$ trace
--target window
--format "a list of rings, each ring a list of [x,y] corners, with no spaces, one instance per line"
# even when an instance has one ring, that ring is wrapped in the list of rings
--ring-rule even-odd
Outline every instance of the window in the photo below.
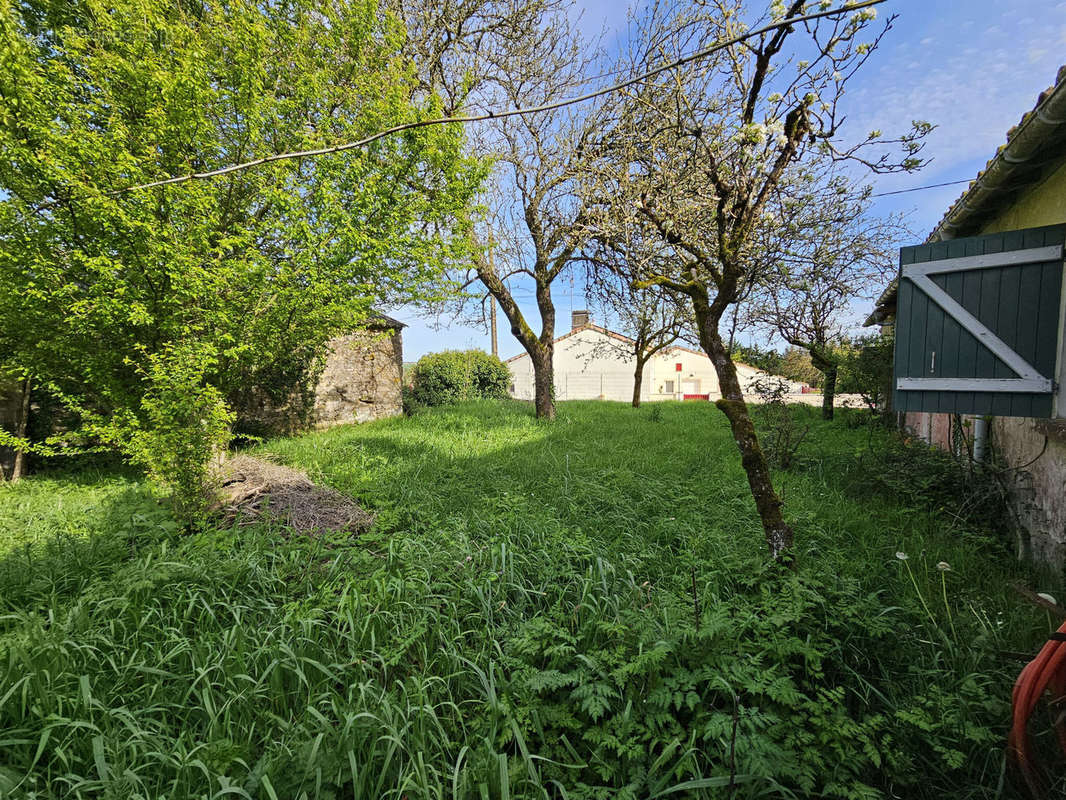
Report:
[[[665,394],[672,394],[675,392],[674,387],[674,381],[668,379],[665,383]]]

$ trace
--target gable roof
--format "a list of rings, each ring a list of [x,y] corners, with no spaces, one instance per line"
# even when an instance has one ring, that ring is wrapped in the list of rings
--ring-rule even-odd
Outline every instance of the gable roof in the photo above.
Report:
[[[372,311],[366,323],[367,328],[373,330],[386,330],[390,329],[397,330],[407,327],[406,324],[380,312]]]
[[[985,224],[1015,202],[1023,192],[1040,183],[1066,159],[1066,64],[1057,71],[1055,84],[1039,94],[1035,106],[1023,115],[1019,123],[1007,131],[1007,140],[944,215],[926,239],[926,244],[977,234]],[[894,279],[877,300],[873,311],[864,323],[866,327],[882,323],[895,315],[899,279]]]

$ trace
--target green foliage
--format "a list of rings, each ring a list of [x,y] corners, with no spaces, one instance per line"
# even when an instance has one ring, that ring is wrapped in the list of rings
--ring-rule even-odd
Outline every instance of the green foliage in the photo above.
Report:
[[[133,462],[144,467],[148,475],[158,486],[167,487],[178,515],[187,519],[199,518],[213,498],[211,490],[212,466],[229,443],[233,415],[227,407],[220,391],[205,380],[216,361],[208,347],[191,345],[167,348],[149,357],[149,367],[145,378],[148,387],[141,399],[144,422],[131,413],[125,424],[116,426],[116,436],[128,437],[125,447]]]
[[[782,367],[782,354],[771,348],[762,348],[756,342],[749,345],[743,345],[738,343],[734,345],[732,353],[734,360],[760,369],[771,374],[780,375]]]
[[[503,399],[507,397],[511,376],[508,367],[497,357],[479,350],[447,351],[423,356],[416,364],[412,372],[411,402],[427,406],[445,405],[480,399]]]
[[[796,419],[796,412],[786,401],[789,386],[776,376],[760,376],[751,383],[751,389],[759,400],[752,410],[752,414],[760,429],[758,433],[761,446],[769,464],[777,469],[789,469],[795,460],[801,445],[809,430],[809,426],[801,429]]]
[[[1019,578],[1059,595],[1063,584],[1020,567],[975,526],[961,537],[945,513],[903,502],[887,491],[859,493],[857,455],[888,434],[810,418],[807,452],[797,468],[779,475],[797,529],[798,563],[794,572],[768,564],[728,426],[717,410],[698,404],[663,403],[657,421],[620,403],[562,403],[554,426],[540,425],[522,403],[456,405],[403,418],[270,442],[269,453],[360,499],[379,515],[376,529],[359,540],[302,538],[266,525],[184,534],[139,482],[119,475],[77,474],[36,477],[0,491],[0,724],[5,737],[0,783],[17,784],[13,797],[193,797],[424,798],[880,798],[990,800],[999,796],[1010,686],[1022,664],[1010,652],[1034,653],[1048,636],[1046,618],[1010,597],[1008,583]]]
[[[112,440],[132,454],[134,434],[153,424],[150,412],[171,404],[143,400],[151,391],[156,360],[194,341],[212,356],[209,371],[187,375],[189,403],[201,403],[208,385],[240,416],[256,390],[281,398],[307,384],[332,336],[358,328],[376,302],[409,302],[432,295],[443,271],[467,251],[461,219],[484,171],[462,155],[462,130],[447,126],[427,127],[380,140],[369,148],[317,158],[280,161],[212,179],[122,193],[115,190],[273,153],[319,148],[365,136],[390,126],[440,115],[440,100],[423,90],[403,50],[404,30],[375,0],[323,5],[317,2],[188,4],[175,0],[121,0],[117,2],[46,0],[38,3],[0,3],[0,294],[0,350],[4,360],[86,420],[113,416],[130,424]],[[157,418],[170,435],[178,419]]]
[[[879,333],[856,338],[846,350],[838,383],[838,391],[845,393],[859,393],[872,411],[884,411],[891,392],[894,351],[894,336],[890,333]]]
[[[814,387],[821,387],[824,379],[824,374],[813,365],[811,355],[807,350],[797,347],[789,347],[783,355],[779,374],[793,381],[804,383]]]
[[[862,450],[856,460],[860,468],[849,483],[851,490],[861,495],[877,494],[896,500],[909,507],[937,509],[953,525],[963,530],[992,530],[1002,537],[1015,526],[1010,514],[1010,502],[996,463],[973,463],[966,448],[960,457],[917,439],[891,434],[875,438],[876,445]]]

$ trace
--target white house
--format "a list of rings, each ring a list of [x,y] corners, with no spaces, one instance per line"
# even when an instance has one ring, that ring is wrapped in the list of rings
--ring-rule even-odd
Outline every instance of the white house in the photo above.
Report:
[[[591,323],[587,311],[573,311],[572,316],[572,331],[555,339],[554,362],[555,395],[557,400],[598,399],[628,401],[632,399],[634,383],[634,342],[629,338]],[[645,366],[641,391],[641,401],[676,400],[714,400],[720,397],[718,379],[712,363],[706,353],[675,344],[655,354]],[[512,374],[511,395],[517,399],[532,400],[534,396],[534,370],[529,354],[523,353],[506,360]],[[751,366],[737,362],[736,367],[742,388],[748,393],[755,378],[769,374]],[[802,385],[789,383],[789,392],[801,393]]]

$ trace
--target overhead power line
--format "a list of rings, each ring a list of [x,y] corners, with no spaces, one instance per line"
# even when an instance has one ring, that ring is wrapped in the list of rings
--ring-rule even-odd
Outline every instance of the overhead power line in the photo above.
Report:
[[[574,97],[561,99],[535,106],[513,108],[500,111],[490,111],[473,115],[438,118],[401,124],[360,139],[323,148],[275,154],[213,170],[177,176],[114,190],[107,194],[116,195],[133,191],[208,179],[279,161],[327,155],[363,147],[393,134],[408,130],[432,126],[459,123],[465,124],[541,113],[585,102],[624,89],[691,62],[703,59],[722,49],[773,30],[798,23],[856,11],[882,3],[887,0],[865,0],[833,9],[790,17],[715,44],[621,82]]]
[[[875,193],[869,196],[873,197],[877,197],[893,195],[949,186],[961,184],[965,183],[969,183],[972,179],[959,180],[916,187],[905,189]]]

